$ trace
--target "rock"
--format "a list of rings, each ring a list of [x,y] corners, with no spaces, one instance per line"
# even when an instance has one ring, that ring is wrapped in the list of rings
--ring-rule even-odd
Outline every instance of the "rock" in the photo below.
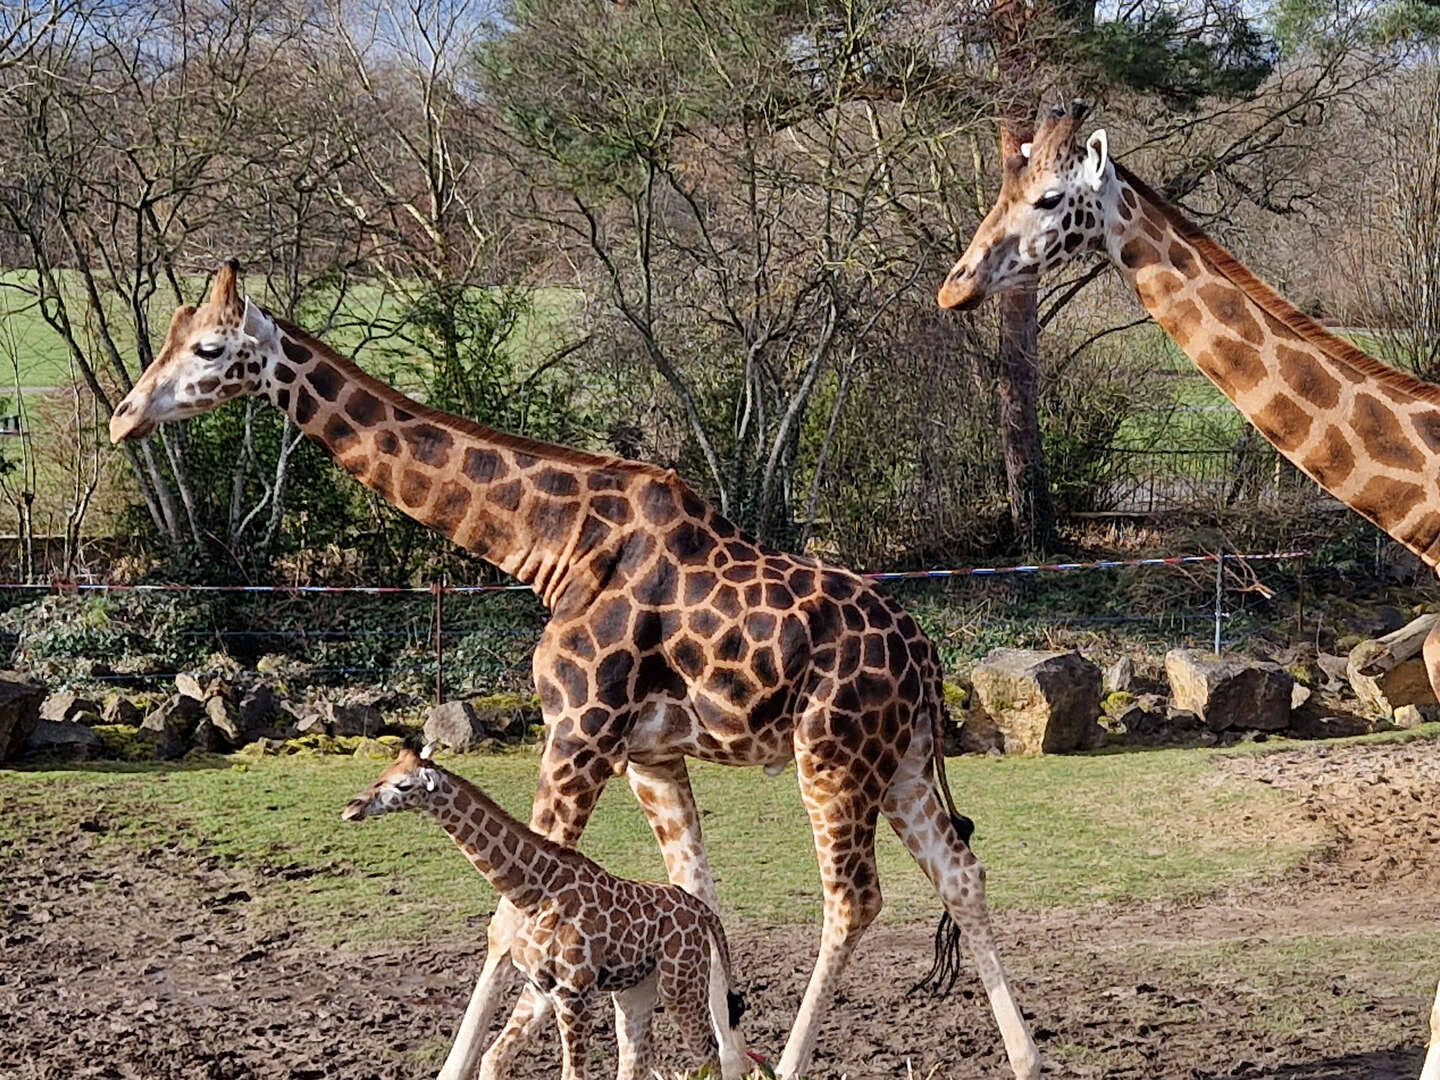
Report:
[[[196,725],[190,741],[193,749],[213,753],[222,753],[234,748],[234,744],[227,733],[215,724],[207,714]]]
[[[1427,614],[1415,619],[1398,630],[1377,639],[1360,641],[1349,652],[1346,674],[1352,690],[1366,707],[1381,716],[1390,716],[1403,704],[1436,704],[1436,698],[1430,684],[1422,654],[1423,641],[1440,618],[1440,614]]]
[[[991,651],[971,672],[977,705],[992,719],[1001,738],[1005,753],[1029,755],[1087,749],[1100,745],[1104,730],[1099,726],[1101,674],[1099,667],[1077,653],[998,648]]]
[[[302,737],[308,735],[329,735],[327,720],[318,712],[312,711],[304,714],[295,721],[291,730],[291,737]]]
[[[177,694],[168,698],[144,717],[137,734],[138,739],[151,743],[157,757],[164,759],[174,759],[183,755],[189,747],[190,738],[198,721],[205,717],[201,702],[187,695]]]
[[[101,737],[88,726],[74,723],[38,719],[25,744],[25,753],[30,756],[74,761],[87,760],[100,754],[102,745]]]
[[[61,692],[46,698],[40,709],[40,719],[55,722],[74,722],[75,715],[82,712],[96,714],[100,713],[101,707],[93,701],[71,692]]]
[[[412,694],[403,691],[387,688],[368,688],[356,692],[348,697],[346,703],[350,705],[367,706],[378,710],[382,713],[388,713],[403,709],[413,708],[421,704],[421,699]]]
[[[1316,658],[1316,663],[1325,678],[1323,689],[1334,691],[1348,685],[1348,657],[1324,652],[1319,652]]]
[[[102,714],[102,723],[109,725],[124,725],[138,727],[143,719],[143,712],[134,702],[122,695],[116,694],[111,696],[106,700]]]
[[[242,730],[246,733],[247,741],[256,737],[255,733],[262,732],[276,737],[294,722],[295,718],[288,701],[271,683],[263,681],[250,688],[241,698],[238,705],[239,720]]]
[[[958,742],[958,750],[963,753],[1002,753],[1004,740],[994,720],[981,709],[970,709],[961,714]]]
[[[326,701],[317,706],[319,714],[324,721],[330,734],[341,736],[358,736],[373,737],[381,733],[384,727],[384,719],[379,709],[369,705],[353,704],[342,704]]]
[[[239,711],[225,696],[217,694],[206,699],[204,706],[206,720],[201,724],[207,724],[232,747],[239,747],[251,741],[252,733],[245,728]]]
[[[1409,729],[1433,721],[1440,715],[1440,706],[1428,705],[1407,704],[1399,707],[1394,711],[1393,722],[1398,728]]]
[[[14,671],[0,671],[0,763],[20,757],[39,720],[40,709],[47,691],[43,684]]]
[[[1172,691],[1172,703],[1177,710],[1192,712],[1202,718],[1210,731],[1241,730],[1273,731],[1283,729],[1289,721],[1293,678],[1276,664],[1237,657],[1216,657],[1195,650],[1173,649],[1165,655],[1165,669]]]
[[[1297,681],[1292,684],[1290,703],[1290,707],[1292,711],[1302,708],[1311,698],[1313,691],[1306,686]]]
[[[1133,660],[1128,656],[1122,656],[1105,670],[1103,684],[1103,690],[1106,695],[1110,694],[1129,691],[1135,676],[1135,666]]]
[[[175,684],[180,694],[186,697],[203,703],[206,699],[206,692],[194,675],[187,672],[181,672],[175,676]]]
[[[426,740],[456,751],[478,748],[484,740],[504,734],[514,720],[502,710],[486,709],[478,705],[476,699],[461,699],[434,706],[430,709],[423,729]],[[496,723],[505,723],[505,728],[498,727]]]

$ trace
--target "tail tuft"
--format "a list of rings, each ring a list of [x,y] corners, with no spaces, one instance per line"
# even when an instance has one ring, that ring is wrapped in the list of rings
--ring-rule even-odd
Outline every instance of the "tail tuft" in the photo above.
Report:
[[[747,1009],[747,1004],[743,995],[735,990],[727,990],[727,1000],[729,1025],[733,1030],[737,1025]]]
[[[934,947],[934,959],[931,970],[919,981],[910,988],[909,993],[927,993],[933,996],[943,996],[953,988],[961,973],[963,936],[948,912],[942,914],[936,929]],[[950,814],[952,825],[962,842],[969,845],[974,832],[973,820],[953,810]]]

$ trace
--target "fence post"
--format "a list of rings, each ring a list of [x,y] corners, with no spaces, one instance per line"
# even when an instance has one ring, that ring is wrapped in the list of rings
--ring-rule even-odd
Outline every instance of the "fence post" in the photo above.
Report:
[[[445,701],[444,686],[443,617],[444,575],[431,585],[434,596],[434,627],[436,658],[435,693],[436,705],[443,705]]]
[[[1222,635],[1224,572],[1225,555],[1222,549],[1218,554],[1216,561],[1217,567],[1215,585],[1213,648],[1216,657],[1220,656],[1222,649]]]

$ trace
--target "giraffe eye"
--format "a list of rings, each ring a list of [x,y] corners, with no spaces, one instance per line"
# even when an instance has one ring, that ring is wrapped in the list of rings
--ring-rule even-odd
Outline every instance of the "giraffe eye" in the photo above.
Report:
[[[1045,210],[1050,210],[1055,208],[1059,205],[1063,198],[1063,192],[1048,192],[1033,204],[1036,209]]]
[[[197,343],[193,348],[194,353],[202,359],[212,360],[217,359],[225,352],[225,345],[222,343]]]

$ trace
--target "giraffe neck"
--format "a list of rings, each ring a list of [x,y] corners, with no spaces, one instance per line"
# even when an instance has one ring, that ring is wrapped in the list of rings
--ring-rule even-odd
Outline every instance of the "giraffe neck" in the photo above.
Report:
[[[273,358],[262,374],[260,391],[312,439],[326,448],[344,469],[402,511],[528,585],[551,607],[566,583],[567,571],[588,552],[582,502],[590,491],[617,488],[628,463],[503,433],[418,403],[364,372],[354,363],[287,321],[274,319],[281,332],[282,357]]]
[[[1280,453],[1329,492],[1435,567],[1440,559],[1440,388],[1388,367],[1331,334],[1284,299],[1129,172],[1117,166],[1107,243],[1109,254],[1154,319]]]
[[[487,879],[495,890],[524,913],[532,913],[549,895],[549,882],[562,860],[563,849],[535,833],[509,814],[481,790],[460,777],[437,769],[441,780],[427,807],[473,866]]]

